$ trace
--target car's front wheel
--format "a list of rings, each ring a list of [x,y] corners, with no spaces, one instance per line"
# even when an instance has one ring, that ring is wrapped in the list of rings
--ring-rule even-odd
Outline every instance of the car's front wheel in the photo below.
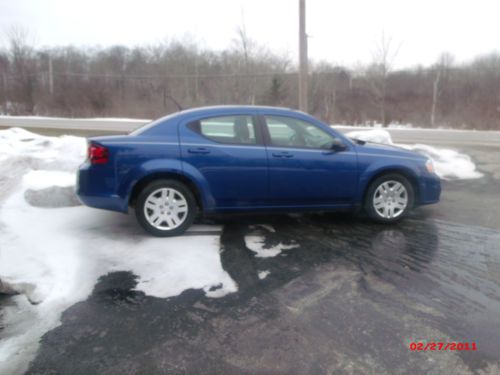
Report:
[[[135,211],[136,217],[140,225],[148,232],[156,236],[163,237],[180,235],[186,231],[192,223],[197,213],[197,207],[195,199],[190,189],[185,185],[177,180],[156,180],[146,186],[140,193],[135,205]]]
[[[414,190],[411,183],[404,176],[397,174],[387,174],[378,178],[371,183],[367,191],[364,204],[367,214],[373,219],[379,222],[385,223],[389,223],[397,221],[403,218],[414,205]]]

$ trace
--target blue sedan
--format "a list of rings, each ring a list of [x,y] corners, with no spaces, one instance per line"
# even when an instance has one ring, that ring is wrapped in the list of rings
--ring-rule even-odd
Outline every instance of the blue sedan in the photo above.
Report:
[[[181,234],[190,226],[197,215],[230,212],[340,210],[364,210],[374,221],[391,223],[401,219],[415,206],[438,202],[441,193],[440,179],[434,172],[432,161],[422,155],[396,147],[351,140],[318,120],[304,113],[282,108],[252,106],[214,106],[183,111],[159,119],[125,136],[96,137],[89,139],[88,159],[79,169],[77,193],[81,201],[88,206],[127,213],[132,208],[141,226],[155,236],[171,236]]]

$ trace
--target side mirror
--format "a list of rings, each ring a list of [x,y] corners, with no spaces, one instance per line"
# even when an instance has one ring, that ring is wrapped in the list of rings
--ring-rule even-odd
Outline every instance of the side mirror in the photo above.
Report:
[[[347,147],[343,142],[338,139],[334,139],[332,142],[331,149],[332,151],[337,152],[341,152],[346,150],[347,148]]]

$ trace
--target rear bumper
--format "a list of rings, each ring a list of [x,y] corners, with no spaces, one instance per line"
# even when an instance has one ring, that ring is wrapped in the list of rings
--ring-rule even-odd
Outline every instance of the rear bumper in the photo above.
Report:
[[[88,163],[84,163],[79,169],[77,176],[76,194],[82,203],[90,207],[127,213],[128,211],[128,205],[127,201],[115,193],[114,187],[115,183],[114,178],[109,178],[109,171],[99,165],[93,166]]]
[[[440,178],[436,175],[430,175],[430,174],[426,176],[419,179],[419,199],[417,203],[418,205],[422,205],[431,204],[439,202],[441,193],[441,183]]]
[[[120,212],[127,213],[128,209],[127,205],[124,206],[124,202],[120,197],[116,196],[105,196],[89,195],[81,193],[77,188],[77,195],[80,201],[84,204],[90,207]]]

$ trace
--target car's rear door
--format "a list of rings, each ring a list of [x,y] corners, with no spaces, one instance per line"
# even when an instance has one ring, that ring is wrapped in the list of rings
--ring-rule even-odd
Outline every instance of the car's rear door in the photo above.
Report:
[[[214,198],[213,206],[207,209],[227,209],[249,207],[262,204],[266,199],[268,192],[267,157],[261,134],[256,125],[256,118],[252,112],[240,112],[227,115],[217,115],[186,120],[179,127],[181,153],[184,170],[188,173],[199,174],[208,187],[210,196]]]
[[[357,185],[357,157],[352,145],[344,141],[346,149],[338,152],[332,149],[334,143],[338,145],[342,141],[333,134],[306,120],[287,116],[262,114],[261,120],[264,124],[264,130],[267,146],[267,154],[269,162],[269,197],[274,203],[285,206],[318,205],[350,205],[353,201]]]

